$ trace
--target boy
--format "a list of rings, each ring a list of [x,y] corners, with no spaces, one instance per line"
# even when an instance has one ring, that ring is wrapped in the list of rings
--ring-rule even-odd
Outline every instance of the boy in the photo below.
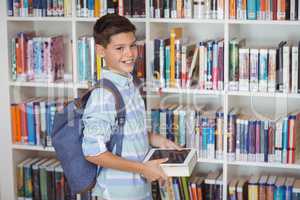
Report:
[[[135,27],[129,20],[124,17],[113,14],[109,14],[99,18],[94,26],[94,36],[96,44],[96,52],[105,59],[107,67],[103,69],[102,76],[112,81],[120,92],[125,103],[126,111],[126,120],[124,128],[124,137],[123,142],[122,157],[117,156],[107,150],[105,144],[109,139],[115,125],[115,121],[116,115],[114,97],[110,92],[102,88],[96,89],[93,91],[88,101],[83,115],[84,129],[84,134],[82,147],[87,160],[99,166],[103,167],[93,190],[93,195],[107,200],[113,199],[118,200],[133,200],[152,199],[150,182],[155,180],[164,181],[166,176],[160,167],[160,163],[166,162],[167,158],[141,163],[149,149],[149,144],[155,147],[180,149],[177,145],[161,136],[153,134],[148,134],[146,130],[146,117],[144,103],[137,89],[133,83],[131,73],[133,71],[135,60],[137,57],[137,50],[135,32]]]

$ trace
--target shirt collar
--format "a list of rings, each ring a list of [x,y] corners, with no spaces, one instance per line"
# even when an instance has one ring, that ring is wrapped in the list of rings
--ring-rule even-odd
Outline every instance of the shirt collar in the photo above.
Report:
[[[132,81],[132,76],[129,72],[128,76],[123,75],[119,73],[113,71],[106,67],[103,67],[102,70],[102,78],[106,78],[110,80],[114,83],[122,87],[126,85],[131,81]]]

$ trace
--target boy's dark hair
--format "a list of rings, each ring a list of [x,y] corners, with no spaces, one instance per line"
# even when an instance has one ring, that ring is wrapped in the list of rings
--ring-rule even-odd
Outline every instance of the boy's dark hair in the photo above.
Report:
[[[125,17],[115,14],[108,14],[103,16],[97,20],[94,26],[94,31],[93,35],[95,40],[95,43],[100,45],[104,47],[106,47],[110,41],[111,36],[112,36],[116,34],[127,32],[131,32],[135,33],[136,29],[134,25]]]

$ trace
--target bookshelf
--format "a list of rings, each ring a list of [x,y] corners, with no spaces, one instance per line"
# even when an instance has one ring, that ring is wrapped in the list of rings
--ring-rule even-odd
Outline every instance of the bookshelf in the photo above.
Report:
[[[67,96],[71,98],[78,97],[82,91],[88,88],[90,84],[82,83],[77,83],[77,61],[76,57],[77,53],[75,40],[83,35],[90,34],[96,18],[77,18],[74,4],[71,17],[7,17],[6,1],[0,1],[0,42],[2,50],[0,56],[0,69],[1,91],[0,95],[1,103],[0,109],[1,121],[1,138],[0,143],[1,149],[0,176],[1,194],[0,199],[16,199],[16,175],[15,171],[17,163],[29,156],[38,155],[54,155],[54,148],[44,148],[39,146],[21,145],[12,143],[10,123],[10,104],[13,99],[23,99],[30,96],[39,95]],[[171,28],[179,26],[184,28],[184,35],[196,41],[209,39],[224,38],[224,89],[220,91],[212,91],[192,89],[165,88],[161,89],[149,85],[145,88],[147,92],[147,107],[150,108],[161,101],[164,96],[167,102],[185,103],[189,104],[195,102],[200,104],[205,103],[209,104],[213,107],[222,106],[226,117],[230,108],[238,106],[247,110],[253,105],[261,113],[272,113],[274,110],[285,113],[300,107],[299,94],[229,91],[228,86],[229,46],[229,41],[234,37],[247,38],[247,44],[255,46],[258,42],[262,47],[275,46],[282,40],[288,39],[294,41],[299,40],[300,21],[288,21],[230,20],[228,16],[228,0],[225,6],[225,20],[175,19],[153,19],[149,17],[149,2],[146,0],[146,18],[132,18],[131,20],[137,27],[137,36],[145,38],[147,47],[157,37],[167,37]],[[65,34],[65,42],[69,44],[66,53],[67,72],[72,77],[72,81],[57,83],[16,82],[10,81],[10,54],[9,39],[19,31],[27,30],[35,30],[47,34]],[[300,161],[293,164],[288,164],[235,161],[199,158],[196,170],[207,174],[210,170],[223,170],[223,192],[224,200],[227,199],[228,182],[234,177],[259,173],[263,173],[275,175],[287,175],[300,178]],[[153,59],[153,49],[146,48],[147,81],[152,80],[150,66]],[[224,127],[227,127],[228,121],[224,116]],[[223,149],[228,149],[226,141]],[[224,158],[228,153],[224,151]],[[223,140],[227,139],[226,133]]]

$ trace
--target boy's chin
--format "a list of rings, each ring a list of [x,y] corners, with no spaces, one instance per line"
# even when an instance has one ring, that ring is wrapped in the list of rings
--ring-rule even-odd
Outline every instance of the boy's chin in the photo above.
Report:
[[[133,71],[134,67],[134,65],[130,65],[122,64],[121,67],[122,71],[126,72],[127,73],[131,73]]]

